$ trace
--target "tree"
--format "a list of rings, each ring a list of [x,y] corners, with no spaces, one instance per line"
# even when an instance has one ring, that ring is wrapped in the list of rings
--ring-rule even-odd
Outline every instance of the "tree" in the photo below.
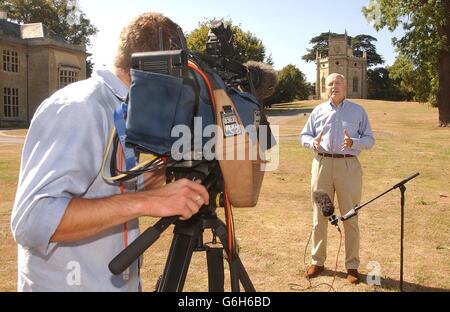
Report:
[[[273,95],[264,101],[264,103],[269,105],[277,103],[282,103],[291,102],[294,100],[301,100],[308,99],[309,93],[310,95],[311,85],[306,82],[305,76],[295,65],[289,64],[282,69],[277,73],[278,77],[278,84],[276,87]]]
[[[269,63],[273,62],[271,56],[266,57],[266,50],[261,40],[257,38],[254,34],[248,31],[244,31],[240,26],[235,25],[233,26],[231,20],[223,21],[225,25],[232,25],[231,28],[235,36],[238,51],[240,55],[240,59],[238,61],[244,63],[250,60]],[[204,53],[206,50],[206,45],[208,37],[208,34],[212,20],[209,21],[201,22],[198,27],[190,33],[186,35],[189,49],[195,51]]]
[[[372,42],[377,41],[377,39],[369,35],[362,34],[354,37],[348,36],[348,44],[352,47],[354,56],[362,56],[364,51],[367,53],[368,67],[384,63],[383,58],[378,54],[375,46]],[[311,39],[310,44],[314,44],[311,49],[307,49],[308,53],[303,56],[302,59],[308,62],[315,62],[317,50],[322,57],[327,57],[329,48],[328,41],[330,37],[336,36],[339,34],[328,32],[319,35]]]
[[[436,99],[430,98],[429,94],[433,94],[432,89],[435,88],[436,82],[436,77],[429,77],[431,83],[423,83],[423,78],[416,73],[414,66],[410,59],[401,53],[397,57],[393,65],[389,67],[390,75],[391,77],[399,82],[400,87],[403,91],[412,95],[410,98],[411,99],[421,102],[429,101],[435,104]]]
[[[392,32],[401,25],[406,33],[401,39],[394,38],[393,43],[404,57],[412,64],[414,74],[422,85],[429,86],[429,91],[423,90],[421,96],[427,97],[431,103],[435,97],[439,112],[439,126],[450,126],[450,0],[370,0],[368,5],[362,9],[363,13],[368,21],[373,23],[374,29],[379,30],[386,27]]]
[[[0,8],[8,12],[8,18],[19,23],[35,23],[42,22],[52,34],[61,36],[68,42],[77,45],[85,43],[88,47],[91,43],[90,38],[98,32],[98,30],[81,10],[77,0],[0,0]],[[87,62],[87,72],[92,69],[92,62]]]
[[[353,50],[354,55],[361,57],[363,56],[363,52],[367,52],[367,56],[368,68],[375,65],[384,64],[384,59],[377,53],[375,45],[371,42],[378,40],[376,38],[369,35],[362,34],[356,36],[351,39],[351,43]]]
[[[264,61],[266,64],[273,66],[274,64],[273,58],[271,53]]]
[[[382,67],[378,67],[373,69],[368,69],[368,99],[391,100],[395,101],[406,100],[411,100],[414,94],[413,90],[408,89],[403,87],[400,79],[394,79],[391,74],[389,66],[386,68]]]
[[[336,36],[339,34],[335,33],[328,32],[324,32],[319,35],[311,39],[310,42],[313,46],[311,49],[307,49],[308,53],[303,56],[302,59],[308,62],[313,62],[316,60],[316,56],[317,50],[322,57],[327,57],[328,55],[328,48],[329,50],[328,41],[330,36]]]

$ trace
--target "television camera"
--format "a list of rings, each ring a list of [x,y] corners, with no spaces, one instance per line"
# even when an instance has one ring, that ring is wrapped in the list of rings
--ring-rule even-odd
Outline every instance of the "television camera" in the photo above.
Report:
[[[166,168],[166,179],[168,183],[181,178],[201,179],[210,194],[211,203],[202,207],[199,213],[188,221],[180,221],[177,216],[163,218],[142,234],[110,263],[109,268],[115,274],[120,274],[157,240],[163,231],[175,222],[174,236],[164,272],[157,286],[158,291],[182,291],[193,251],[207,251],[210,291],[223,291],[223,249],[225,249],[230,268],[232,291],[238,291],[240,281],[247,291],[255,290],[239,258],[235,242],[231,206],[245,207],[256,205],[263,177],[263,170],[254,170],[262,161],[258,152],[257,159],[229,160],[220,158],[227,141],[242,137],[249,146],[254,145],[260,153],[261,141],[265,141],[262,149],[270,149],[275,142],[261,106],[256,97],[257,88],[268,88],[267,83],[277,79],[273,71],[265,71],[255,66],[245,66],[238,61],[239,55],[232,31],[221,22],[214,22],[208,34],[206,53],[191,52],[187,49],[181,29],[168,48],[162,43],[162,29],[160,29],[160,51],[132,54],[131,87],[128,100],[115,113],[117,134],[109,142],[114,148],[110,162],[110,177],[103,176],[109,181],[120,182],[135,178],[145,172]],[[212,229],[215,243],[218,236],[223,248],[207,248],[202,239],[203,230]],[[179,139],[173,135],[176,127],[194,132],[200,129],[201,135]],[[116,153],[120,144],[122,148],[127,169],[117,168]],[[215,211],[217,207],[225,207],[226,224],[218,219]],[[206,160],[205,149],[210,141],[214,142],[211,152],[217,157]],[[219,131],[210,136],[206,135],[207,126],[216,125]],[[139,154],[151,154],[150,159],[136,165]],[[256,130],[263,126],[269,129],[262,138]],[[173,149],[181,141],[180,148]],[[195,122],[200,118],[200,126]],[[253,129],[256,135],[248,132]]]

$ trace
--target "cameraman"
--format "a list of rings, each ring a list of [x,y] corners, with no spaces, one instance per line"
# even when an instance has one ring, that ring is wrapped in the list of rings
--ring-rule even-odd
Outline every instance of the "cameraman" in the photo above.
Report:
[[[115,73],[105,70],[98,70],[92,78],[72,84],[54,94],[40,105],[32,121],[24,146],[17,193],[11,219],[12,233],[18,245],[18,291],[137,291],[141,289],[139,273],[139,264],[137,260],[123,275],[115,276],[108,271],[108,263],[122,250],[139,235],[138,217],[145,216],[163,217],[177,215],[187,220],[209,201],[208,192],[201,184],[184,179],[164,186],[162,176],[153,176],[146,180],[145,191],[134,192],[143,188],[143,179],[125,183],[123,187],[107,184],[101,177],[101,166],[109,135],[114,125],[112,111],[126,98],[130,84],[131,53],[159,50],[160,34],[164,34],[165,46],[184,39],[179,27],[169,19],[157,13],[147,13],[139,16],[122,31],[115,63]]]

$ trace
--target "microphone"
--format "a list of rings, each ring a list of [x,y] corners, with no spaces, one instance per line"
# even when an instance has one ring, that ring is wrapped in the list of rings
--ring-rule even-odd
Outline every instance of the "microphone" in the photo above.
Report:
[[[340,229],[338,223],[339,220],[334,214],[335,209],[334,205],[326,191],[320,189],[313,192],[313,197],[314,201],[318,207],[321,211],[323,216],[328,218],[331,224],[335,226],[338,230],[340,233]]]
[[[255,95],[258,100],[261,100],[267,98],[273,94],[278,81],[277,75],[275,71],[271,65],[260,62],[253,61],[249,61],[244,64],[248,69],[250,73],[255,90]]]
[[[320,189],[313,192],[313,198],[318,207],[321,211],[323,216],[328,217],[332,216],[334,213],[335,208],[328,194],[323,190]]]

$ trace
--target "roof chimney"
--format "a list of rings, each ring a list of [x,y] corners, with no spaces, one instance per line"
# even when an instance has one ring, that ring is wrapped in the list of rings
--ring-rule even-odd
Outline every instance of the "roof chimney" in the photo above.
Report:
[[[3,11],[0,10],[0,20],[6,20],[7,18],[7,12]]]
[[[20,26],[21,30],[21,35],[22,39],[24,39],[43,38],[45,36],[44,31],[44,27],[42,23],[33,23],[29,24],[24,24]]]

